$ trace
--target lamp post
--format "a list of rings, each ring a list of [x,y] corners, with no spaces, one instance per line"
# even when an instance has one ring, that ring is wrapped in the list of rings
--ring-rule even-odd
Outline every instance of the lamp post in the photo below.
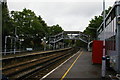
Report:
[[[11,37],[11,54],[12,52],[12,47],[13,39]]]
[[[16,42],[18,37],[17,34],[17,27],[15,27],[15,34],[14,41],[15,39],[14,44],[14,55],[16,52]]]
[[[7,45],[6,47],[7,39],[9,37],[10,38],[12,36],[8,35],[10,36],[6,36],[5,37],[5,45],[4,52],[6,56]]]
[[[19,39],[19,43],[20,41],[19,46],[19,51],[23,49],[21,48],[22,46],[22,41],[23,43],[24,39]]]
[[[2,4],[1,0],[0,1],[0,55],[2,52]]]
[[[90,35],[89,34],[88,45],[87,46],[89,52],[90,50],[90,45],[93,41],[90,39]],[[92,29],[96,31],[95,33],[96,33],[95,39],[97,40],[97,28],[89,27],[86,28]],[[90,42],[90,40],[91,40],[91,41]]]
[[[50,36],[49,39],[48,43],[49,41],[49,51],[50,49]]]
[[[56,47],[55,38],[54,40],[54,47],[53,45],[54,49],[53,47],[54,51]]]
[[[97,28],[88,27],[86,28],[92,29],[96,31],[96,36],[95,36],[97,40]]]
[[[46,51],[46,37],[44,37],[44,51]]]
[[[106,68],[106,62],[105,58],[106,60],[105,49],[105,13],[106,15],[105,10],[105,0],[103,0],[103,13],[104,11],[103,16],[103,31],[104,29],[103,38],[103,47],[104,45],[103,50],[102,63],[102,72],[101,76],[104,78],[105,78]]]

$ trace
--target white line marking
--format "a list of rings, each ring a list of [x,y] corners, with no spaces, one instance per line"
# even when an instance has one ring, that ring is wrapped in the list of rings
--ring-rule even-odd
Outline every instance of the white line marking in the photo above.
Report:
[[[69,60],[80,52],[79,50],[78,52],[69,58],[58,66],[47,74],[40,79],[41,80],[42,80],[52,73],[64,64]]]

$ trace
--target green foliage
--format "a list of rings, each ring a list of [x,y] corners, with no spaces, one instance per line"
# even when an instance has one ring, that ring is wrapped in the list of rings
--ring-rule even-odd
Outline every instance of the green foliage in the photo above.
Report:
[[[62,32],[63,30],[58,24],[56,25],[50,26],[49,29],[49,35],[55,35]]]
[[[5,42],[5,36],[11,35],[13,33],[11,32],[13,28],[12,24],[13,26],[12,20],[9,15],[8,6],[7,8],[7,3],[2,2],[2,46],[6,45],[5,44],[4,40]],[[9,46],[8,45],[8,47],[9,47]],[[2,47],[2,49],[3,49],[3,48]]]
[[[94,18],[89,21],[89,24],[87,28],[86,26],[86,29],[82,32],[91,36],[91,40],[97,39],[97,29],[101,24],[103,21],[103,16],[102,16],[98,15],[100,16],[95,16]],[[108,14],[111,8],[110,6],[107,11],[106,9],[106,14]],[[102,14],[103,15],[103,11]]]
[[[111,9],[113,7],[109,6],[110,7],[106,10],[105,11],[106,16],[107,15]],[[103,10],[101,15],[103,16]]]
[[[42,18],[36,16],[34,12],[30,10],[25,8],[26,9],[22,9],[24,10],[20,12],[21,11],[11,11],[11,17],[14,23],[14,28],[17,27],[17,32],[16,34],[20,37],[22,35],[25,37],[21,37],[25,39],[24,44],[27,48],[28,46],[31,47],[35,47],[35,46],[39,47],[41,44],[40,45],[41,41],[41,37],[42,39],[45,35],[47,27],[48,26],[44,24],[46,24],[42,19]],[[32,43],[33,41],[33,45]]]
[[[91,20],[89,25],[88,26],[84,31],[84,33],[90,35],[93,41],[93,39],[96,39],[97,33],[98,32],[96,32],[98,27],[99,27],[102,22],[103,17],[101,16],[95,16],[94,19]]]
[[[2,18],[3,29],[2,27],[3,31],[3,35],[2,33],[3,37],[3,43],[5,43],[4,41],[5,37],[6,36],[11,35],[9,36],[15,37],[15,33],[16,31],[16,35],[20,38],[18,39],[24,39],[24,41],[22,43],[22,47],[26,48],[29,47],[37,48],[44,47],[41,44],[42,41],[40,40],[44,38],[42,37],[49,37],[50,35],[54,35],[59,33],[63,31],[61,27],[57,24],[58,25],[54,25],[50,27],[48,27],[44,20],[40,17],[42,16],[36,16],[36,14],[32,11],[30,9],[26,9],[26,8],[21,11],[11,11],[10,14],[7,7],[7,3],[4,3],[2,6],[3,10],[2,8],[3,11],[2,16],[3,20]],[[19,43],[17,40],[17,45],[20,46],[18,45]],[[8,41],[10,42],[10,38]],[[3,44],[4,47],[5,44]]]
[[[3,28],[2,29],[2,33],[3,37],[9,34],[11,34],[11,32],[10,32],[12,28],[12,21],[9,15],[9,10],[8,12],[7,4],[3,2],[2,3],[2,24]]]
[[[76,40],[75,46],[78,47],[86,48],[87,50],[87,44],[80,40]]]

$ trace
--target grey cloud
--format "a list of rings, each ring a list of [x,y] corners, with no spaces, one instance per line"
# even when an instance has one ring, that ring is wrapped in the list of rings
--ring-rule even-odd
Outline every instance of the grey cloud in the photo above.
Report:
[[[32,10],[33,11],[38,15],[42,15],[40,16],[45,20],[48,25],[60,24],[60,27],[61,25],[63,29],[68,30],[78,30],[83,31],[87,26],[89,22],[89,21],[93,16],[98,15],[101,13],[102,9],[102,3],[100,2],[36,2],[32,1],[34,2],[11,2],[7,3],[9,4],[9,9],[12,10],[22,10],[23,8],[27,8]],[[15,0],[11,0],[13,1]]]
[[[85,2],[87,3],[83,2],[80,2],[76,3],[72,3],[72,6],[70,6],[69,11],[68,10],[67,15],[81,16],[87,17],[92,16],[97,13],[101,11],[102,10],[102,6],[100,2]]]

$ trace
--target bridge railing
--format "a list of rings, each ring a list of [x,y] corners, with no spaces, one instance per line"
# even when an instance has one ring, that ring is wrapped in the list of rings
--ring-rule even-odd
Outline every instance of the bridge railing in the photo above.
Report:
[[[90,42],[89,41],[89,36],[82,33],[83,32],[77,31],[65,31],[63,32],[62,32],[53,36],[51,36],[49,40],[51,40],[48,42],[52,43],[56,43],[64,39],[78,40],[80,40],[86,43]]]

